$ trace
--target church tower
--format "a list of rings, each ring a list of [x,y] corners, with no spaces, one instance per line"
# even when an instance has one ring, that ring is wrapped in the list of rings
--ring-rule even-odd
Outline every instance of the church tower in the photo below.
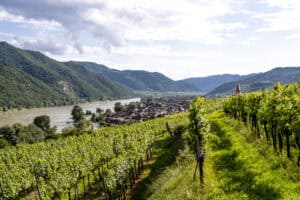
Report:
[[[236,88],[236,95],[240,95],[241,94],[241,90],[240,85],[241,84],[237,83]]]

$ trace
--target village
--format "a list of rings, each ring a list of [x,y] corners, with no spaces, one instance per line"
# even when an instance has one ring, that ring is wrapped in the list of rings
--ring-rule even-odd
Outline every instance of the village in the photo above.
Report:
[[[188,106],[194,97],[192,96],[172,96],[168,97],[146,97],[142,98],[140,102],[132,102],[126,105],[122,105],[121,103],[117,102],[114,107],[114,111],[108,109],[104,111],[99,108],[97,109],[96,113],[92,113],[91,120],[94,123],[99,123],[100,126],[107,126],[119,124],[128,124],[156,118],[174,114],[188,111]]]

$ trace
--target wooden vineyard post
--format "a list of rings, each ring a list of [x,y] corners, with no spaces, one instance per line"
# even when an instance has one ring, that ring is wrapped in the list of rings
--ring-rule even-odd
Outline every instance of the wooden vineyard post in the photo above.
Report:
[[[37,187],[38,197],[40,200],[42,200],[42,199],[39,186],[39,181],[37,176],[35,172],[34,175]]]
[[[200,183],[201,185],[204,184],[204,173],[203,169],[204,161],[204,152],[200,152],[199,139],[197,135],[196,136],[196,150],[197,162],[199,169]]]
[[[103,175],[102,180],[102,181],[105,193],[105,196],[107,200],[110,199],[108,192],[108,190],[107,186],[105,182],[105,178]]]

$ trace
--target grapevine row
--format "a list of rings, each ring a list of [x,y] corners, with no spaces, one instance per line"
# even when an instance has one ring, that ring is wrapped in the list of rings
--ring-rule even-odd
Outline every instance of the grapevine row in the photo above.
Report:
[[[165,123],[175,124],[187,119],[186,115],[175,115],[173,116],[165,117],[134,124],[103,128],[96,131],[90,134],[84,134],[80,136],[74,136],[46,142],[42,142],[34,144],[24,144],[18,145],[14,148],[5,148],[0,151],[0,199],[15,199],[20,197],[20,194],[32,190],[36,190],[40,199],[51,199],[56,198],[61,199],[62,196],[66,194],[71,198],[71,190],[75,190],[75,196],[77,199],[78,185],[79,181],[84,180],[92,174],[103,182],[104,191],[107,199],[114,199],[122,197],[126,192],[127,187],[132,185],[145,159],[149,158],[153,150],[156,135],[165,131]]]
[[[297,161],[297,165],[300,166],[300,84],[282,85],[277,83],[272,90],[255,93],[245,94],[230,97],[225,100],[224,105],[224,112],[228,115],[241,120],[246,123],[249,122],[253,132],[257,135],[257,137],[265,139],[268,143],[272,143],[274,150],[281,153],[284,148],[284,142],[286,147],[286,153],[288,158],[292,158],[291,147],[294,146],[299,150]]]

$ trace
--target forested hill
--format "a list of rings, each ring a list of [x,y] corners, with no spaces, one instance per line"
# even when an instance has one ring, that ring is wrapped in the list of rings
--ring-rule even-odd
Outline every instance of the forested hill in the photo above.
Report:
[[[221,85],[216,88],[212,91],[207,94],[209,96],[221,96],[230,94],[234,94],[237,82],[239,82],[241,87],[241,90],[243,93],[255,91],[273,87],[276,82],[279,82],[284,84],[298,82],[300,81],[300,67],[279,67],[263,73],[259,73],[249,77],[235,81],[228,82]]]
[[[276,68],[268,72],[241,76],[228,74],[211,76],[200,78],[192,78],[179,81],[175,81],[160,73],[137,70],[115,70],[102,65],[90,62],[59,62],[48,57],[39,52],[24,50],[15,47],[5,42],[0,42],[0,108],[34,107],[72,104],[80,99],[95,100],[109,98],[117,98],[130,97],[134,96],[133,90],[138,91],[163,92],[202,92],[208,94],[208,96],[220,96],[234,93],[237,82],[241,84],[242,92],[247,92],[259,90],[273,86],[275,82],[288,83],[296,82],[300,80],[300,67],[294,67]]]
[[[223,74],[221,75],[215,75],[204,77],[199,77],[189,78],[178,81],[179,82],[189,84],[194,86],[198,91],[202,91],[203,93],[207,93],[211,91],[222,84],[227,82],[236,81],[245,78],[245,76],[243,76],[236,74]],[[250,75],[245,75],[248,76],[252,76]]]
[[[27,107],[48,106],[68,104],[73,103],[79,99],[86,99],[90,100],[95,99],[127,97],[133,95],[131,90],[99,74],[93,73],[78,64],[72,63],[64,63],[56,61],[38,52],[19,49],[5,42],[0,42],[0,89],[1,93],[0,100],[0,107],[14,108],[15,107]]]
[[[93,72],[101,74],[109,78],[134,90],[143,91],[165,92],[168,91],[182,92],[197,91],[198,89],[192,85],[188,83],[175,81],[158,72],[151,72],[140,70],[117,70],[106,67],[106,66],[90,62],[69,62],[71,63],[75,63],[83,66],[87,69]]]

